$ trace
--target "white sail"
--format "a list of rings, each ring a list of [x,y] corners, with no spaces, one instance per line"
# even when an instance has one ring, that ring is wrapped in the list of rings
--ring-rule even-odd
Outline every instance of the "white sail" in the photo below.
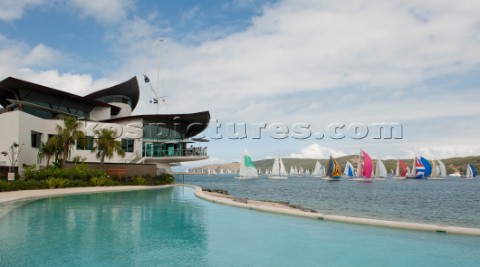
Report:
[[[316,177],[321,177],[322,175],[321,176],[322,171],[322,167],[319,161],[317,161],[314,169],[312,173],[313,176]]]
[[[289,175],[290,174],[291,175],[295,175],[295,171],[293,165],[292,165],[290,169]]]
[[[440,174],[439,175],[440,177],[444,177],[447,176],[446,172],[446,168],[443,162],[439,160],[437,160],[438,162]]]
[[[384,178],[387,177],[388,174],[385,166],[383,162],[384,161],[382,161],[378,159],[377,162],[375,174],[375,177],[380,177]]]
[[[247,149],[244,150],[242,161],[241,159],[240,163],[240,167],[239,176],[234,178],[243,179],[251,179],[258,178],[258,173],[248,153]]]
[[[277,155],[274,161],[272,168],[271,175],[267,177],[270,179],[287,179],[287,173],[285,169],[285,167],[281,158],[280,157],[278,152],[277,151]]]
[[[400,171],[399,160],[397,160],[396,171],[395,172],[395,176],[398,177],[400,176]]]
[[[465,177],[468,179],[469,178],[473,178],[473,171],[471,167],[470,168],[470,164],[467,164],[467,169]]]

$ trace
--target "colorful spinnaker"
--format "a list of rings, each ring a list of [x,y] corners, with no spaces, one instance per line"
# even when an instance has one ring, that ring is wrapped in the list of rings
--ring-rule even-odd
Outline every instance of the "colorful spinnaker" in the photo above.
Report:
[[[354,175],[354,169],[353,165],[349,162],[347,161],[344,171],[344,176],[349,177],[347,178],[352,178]]]
[[[431,176],[432,172],[432,166],[431,162],[427,159],[425,157],[421,156],[420,159],[425,169],[425,170],[424,174],[422,178],[427,178]]]
[[[414,168],[412,171],[414,175],[413,176],[414,178],[418,178],[420,179],[425,177],[425,167],[419,157],[415,157],[414,162]]]
[[[334,160],[332,156],[331,155],[329,162],[329,166],[327,176],[333,179],[338,179],[340,178],[342,174],[340,165]]]
[[[365,151],[361,150],[360,153],[359,161],[357,169],[357,176],[369,179],[372,177],[373,171],[373,162],[371,158]]]
[[[243,158],[240,162],[240,165],[239,176],[234,178],[243,179],[251,179],[258,178],[258,173],[251,158],[248,154],[247,148],[246,150],[245,148],[243,154]],[[221,173],[223,173],[223,169],[222,168]]]

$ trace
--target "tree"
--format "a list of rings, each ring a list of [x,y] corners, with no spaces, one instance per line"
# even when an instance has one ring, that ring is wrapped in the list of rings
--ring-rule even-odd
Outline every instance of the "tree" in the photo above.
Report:
[[[56,161],[58,159],[58,155],[61,151],[61,144],[59,144],[58,139],[56,136],[52,136],[47,142],[42,142],[38,151],[38,156],[37,154],[38,162],[41,163],[45,157],[46,161],[46,166],[48,167],[52,156],[57,156],[55,157]]]
[[[116,130],[107,129],[106,127],[102,129],[98,129],[94,131],[96,137],[95,141],[96,145],[92,150],[93,152],[97,151],[96,156],[98,160],[99,158],[102,167],[105,159],[105,157],[111,159],[115,152],[119,155],[123,157],[125,156],[125,151],[122,149],[120,141],[116,141],[115,138],[117,134]]]
[[[78,121],[76,117],[70,116],[63,116],[63,122],[64,126],[56,125],[57,134],[57,138],[61,139],[62,157],[62,165],[70,155],[70,150],[77,140],[85,138],[85,134],[81,129],[80,131],[81,126],[81,122]]]
[[[7,157],[10,163],[9,169],[9,173],[13,171],[13,167],[15,167],[18,161],[18,157],[21,151],[21,147],[18,143],[14,142],[13,143],[9,148],[8,150],[0,152],[3,156]]]

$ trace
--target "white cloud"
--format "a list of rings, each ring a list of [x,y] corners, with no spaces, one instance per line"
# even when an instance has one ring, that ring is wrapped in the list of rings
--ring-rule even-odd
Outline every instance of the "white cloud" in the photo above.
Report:
[[[55,64],[61,61],[64,56],[59,52],[54,49],[43,44],[37,44],[36,46],[32,47],[20,42],[10,40],[0,34],[0,62],[4,62],[0,66],[0,76],[13,76],[17,74],[20,69],[33,67],[44,68]]]
[[[38,44],[29,51],[25,56],[23,62],[23,64],[28,66],[41,65],[49,65],[53,63],[57,60],[58,60],[61,55],[56,51],[53,49],[42,44]]]
[[[24,13],[27,8],[39,5],[45,2],[44,0],[16,0],[12,1],[6,0],[2,0],[4,1],[0,1],[0,20],[6,20],[6,21],[18,19],[22,17]]]
[[[425,157],[429,159],[439,159],[455,157],[477,156],[480,155],[480,146],[437,146],[429,147],[423,146],[425,147],[420,147],[415,150],[415,154],[412,154],[411,157],[420,155]]]
[[[65,91],[76,94],[79,94],[85,92],[90,89],[93,85],[93,80],[91,76],[87,74],[78,74],[66,73],[60,74],[57,70],[35,71],[28,69],[23,69],[18,72],[18,78],[23,79],[27,81],[40,84],[49,87]]]
[[[96,0],[92,1],[76,0],[71,1],[74,7],[78,8],[85,17],[89,16],[94,17],[97,21],[110,23],[119,21],[127,16],[128,12],[134,8],[134,4],[132,0]]]
[[[421,114],[435,114],[443,111],[435,105],[422,105],[426,103],[449,102],[450,92],[438,91],[423,84],[430,79],[472,71],[480,61],[480,53],[476,48],[480,39],[471,36],[480,36],[475,25],[480,22],[470,9],[455,6],[449,9],[447,3],[421,6],[417,4],[405,2],[401,4],[383,1],[354,3],[320,3],[316,1],[285,1],[279,4],[265,7],[264,14],[253,19],[251,27],[242,32],[204,42],[199,46],[180,45],[169,39],[161,48],[161,69],[163,86],[170,94],[170,100],[176,103],[178,111],[184,111],[193,106],[210,108],[211,98],[216,102],[214,109],[223,115],[247,120],[253,112],[265,118],[275,119],[288,117],[291,113],[281,112],[285,105],[292,106],[298,105],[305,111],[302,115],[319,113],[333,115],[332,108],[341,101],[367,116],[380,116],[391,119],[404,114],[411,115],[411,111],[398,112],[395,107],[407,107],[415,100],[427,110]],[[134,40],[123,54],[129,56],[130,69],[147,69],[151,73],[156,73],[155,47],[150,27],[142,27],[143,31],[125,30],[122,40]],[[390,99],[387,103],[379,101],[372,105],[367,105],[358,99],[372,99],[377,96]],[[317,95],[300,97],[294,103],[290,96],[298,91]],[[339,111],[344,119],[352,114],[347,108]],[[333,93],[341,88],[350,88],[348,94]],[[473,105],[464,105],[465,113],[472,113]],[[132,32],[136,32],[145,38],[130,38]],[[415,94],[420,94],[423,99],[415,98]],[[240,112],[250,107],[250,112]],[[195,98],[184,98],[194,94]],[[273,108],[273,112],[262,112]],[[421,20],[422,15],[429,23]],[[423,97],[430,93],[431,98]]]
[[[300,153],[292,153],[289,158],[312,158],[323,159],[328,158],[331,156],[335,157],[339,157],[346,156],[347,154],[341,151],[331,148],[324,147],[318,144],[312,144],[306,147],[302,148],[301,147]]]

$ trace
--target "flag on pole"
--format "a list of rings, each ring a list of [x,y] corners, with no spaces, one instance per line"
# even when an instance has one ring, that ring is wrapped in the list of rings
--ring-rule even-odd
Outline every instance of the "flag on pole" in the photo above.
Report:
[[[144,75],[144,79],[145,83],[149,83],[150,81],[150,80],[147,75],[144,74],[143,77]]]

